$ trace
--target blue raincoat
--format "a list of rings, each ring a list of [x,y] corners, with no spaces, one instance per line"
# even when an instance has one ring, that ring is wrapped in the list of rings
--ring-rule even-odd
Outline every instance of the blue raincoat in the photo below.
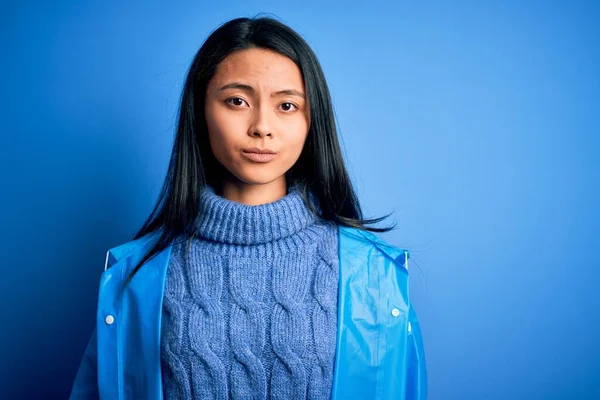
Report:
[[[337,338],[332,396],[332,400],[361,399],[395,400],[402,399],[425,399],[427,383],[423,343],[417,317],[409,298],[408,260],[409,252],[392,246],[368,232],[352,228],[339,227],[339,249],[340,271]],[[120,290],[128,274],[151,248],[158,238],[156,232],[112,249],[107,253],[106,268],[101,278],[95,329],[85,352],[72,389],[71,399],[163,399],[161,374],[160,347],[161,314],[165,277],[172,247],[168,247],[144,265],[120,295]]]

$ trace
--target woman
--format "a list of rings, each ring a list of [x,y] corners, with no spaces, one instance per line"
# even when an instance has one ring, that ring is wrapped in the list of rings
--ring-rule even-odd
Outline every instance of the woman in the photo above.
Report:
[[[341,155],[329,91],[319,61],[305,41],[290,28],[272,18],[240,18],[225,23],[210,35],[194,58],[183,89],[178,127],[167,177],[155,209],[132,241],[109,251],[100,287],[97,323],[74,384],[71,398],[278,399],[372,399],[425,398],[426,378],[419,324],[408,299],[407,252],[386,244],[369,231],[379,232],[392,229],[369,227],[382,219],[364,220]]]

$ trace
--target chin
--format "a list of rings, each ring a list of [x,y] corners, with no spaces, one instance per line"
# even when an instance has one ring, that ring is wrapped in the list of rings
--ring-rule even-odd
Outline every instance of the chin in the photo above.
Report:
[[[277,175],[272,173],[268,174],[253,172],[255,173],[249,172],[238,174],[234,175],[241,181],[247,184],[255,184],[257,185],[270,183],[276,180],[284,174]]]

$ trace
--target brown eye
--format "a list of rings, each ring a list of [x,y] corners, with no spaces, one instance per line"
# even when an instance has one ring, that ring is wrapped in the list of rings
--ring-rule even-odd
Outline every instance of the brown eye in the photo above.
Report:
[[[242,106],[245,102],[243,99],[236,97],[225,100],[228,102],[226,103],[228,103],[237,107],[238,107]]]
[[[292,103],[282,103],[282,107],[283,111],[292,111],[293,109],[298,107],[294,104]]]

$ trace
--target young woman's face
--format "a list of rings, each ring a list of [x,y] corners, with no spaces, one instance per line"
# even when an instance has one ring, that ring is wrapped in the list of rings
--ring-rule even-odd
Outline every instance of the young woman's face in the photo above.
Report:
[[[205,114],[211,148],[216,158],[231,174],[232,178],[243,184],[260,185],[285,182],[285,174],[297,161],[302,151],[309,129],[309,119],[308,104],[305,97],[303,79],[301,72],[295,63],[287,57],[265,49],[253,48],[232,53],[220,63],[213,78],[208,83],[205,102]],[[257,154],[257,151],[269,151],[274,154]]]

